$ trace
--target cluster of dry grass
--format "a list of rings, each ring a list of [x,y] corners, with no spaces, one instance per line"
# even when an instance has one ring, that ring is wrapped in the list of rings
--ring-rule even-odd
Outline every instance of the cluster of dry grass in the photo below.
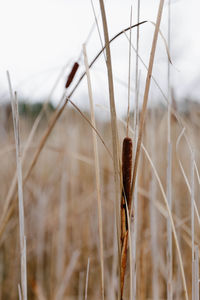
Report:
[[[46,145],[33,172],[24,187],[25,219],[27,242],[27,263],[29,299],[83,299],[85,291],[85,285],[88,257],[90,261],[88,284],[88,299],[100,299],[101,284],[97,210],[95,175],[91,129],[75,110],[68,109],[57,124]],[[166,224],[167,210],[155,175],[145,154],[142,152],[138,176],[137,247],[136,259],[137,281],[137,291],[138,299],[165,299],[167,274],[166,261],[166,241],[167,231]],[[183,137],[176,153],[176,143],[181,131],[179,124],[174,118],[172,123],[173,163],[173,183],[172,187],[173,209],[173,214],[181,250],[189,295],[191,295],[191,254],[191,231],[190,227],[191,213],[190,194],[179,165],[178,158],[182,163],[187,177],[190,183],[191,166],[190,159],[191,155],[186,141]],[[117,271],[118,261],[114,212],[114,187],[112,165],[112,161],[104,146],[98,140],[103,222],[105,294],[106,299],[115,299],[118,287]],[[17,285],[20,280],[20,263],[19,240],[18,212],[17,206],[1,238],[1,268],[0,273],[1,299],[16,299],[18,294]],[[166,133],[167,111],[152,110],[148,112],[144,133],[143,142],[156,168],[165,190],[167,163],[167,146]],[[11,129],[1,140],[1,211],[15,171],[15,158],[14,137]],[[173,244],[173,281],[174,299],[183,299],[183,289],[176,249]],[[192,132],[192,142],[195,149],[199,148],[198,127],[193,121],[198,118],[197,111],[192,110],[191,114],[182,118],[188,128],[186,132]],[[97,124],[98,130],[102,135],[107,146],[111,149],[111,134],[110,125],[102,121]],[[27,120],[21,119],[22,148],[32,127]],[[43,131],[42,126],[38,131],[28,153],[27,159],[31,159]],[[120,146],[126,131],[126,126],[119,120]],[[199,187],[195,178],[195,199],[199,210]],[[195,243],[199,242],[199,231],[195,230]],[[198,167],[200,159],[197,151],[195,158]],[[129,270],[127,270],[126,285],[129,285]],[[195,216],[196,228],[200,226]],[[124,293],[128,292],[127,286]],[[27,168],[26,163],[23,172]]]

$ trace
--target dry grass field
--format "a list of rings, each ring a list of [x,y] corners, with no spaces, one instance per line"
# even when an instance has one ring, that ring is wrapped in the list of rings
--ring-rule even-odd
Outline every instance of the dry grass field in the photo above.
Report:
[[[88,258],[90,262],[88,284],[88,299],[101,299],[101,285],[98,228],[98,212],[96,194],[94,160],[91,128],[78,112],[68,107],[51,135],[30,177],[24,186],[24,201],[27,248],[28,299],[84,299]],[[137,299],[166,299],[167,265],[166,261],[167,221],[167,211],[161,191],[153,170],[144,152],[142,151],[138,173],[137,198],[137,238],[136,249]],[[191,199],[189,191],[178,161],[180,159],[190,185],[191,177],[191,153],[184,137],[180,140],[180,144],[176,150],[177,140],[181,132],[180,126],[174,117],[172,121],[172,143],[173,147],[172,156],[172,195],[173,203],[172,210],[182,256],[189,295],[191,295],[192,270],[191,211]],[[114,195],[114,186],[112,160],[102,144],[98,139],[103,224],[104,256],[105,299],[116,299],[118,284],[118,262],[115,224]],[[20,280],[20,263],[19,240],[18,211],[15,196],[11,201],[15,204],[15,208],[1,237],[1,266],[0,275],[1,299],[16,299],[18,294],[17,285]],[[148,111],[143,139],[143,143],[149,154],[157,171],[165,192],[166,191],[167,157],[167,143],[166,136],[167,114],[166,110],[154,109]],[[14,139],[12,126],[1,139],[1,167],[0,171],[1,193],[1,211],[3,211],[4,203],[16,169]],[[195,158],[198,169],[200,161],[198,132],[199,128],[198,123],[200,106],[182,117],[188,135],[195,150]],[[183,299],[183,290],[176,248],[173,242],[173,281],[174,299]],[[25,174],[46,125],[44,122],[38,130],[27,154],[27,158],[23,170]],[[111,148],[111,131],[109,123],[99,121],[97,127],[103,138],[108,148]],[[21,117],[21,130],[22,150],[32,126],[28,119]],[[195,200],[199,211],[199,184],[195,174]],[[126,131],[126,126],[119,120],[120,146]],[[195,214],[195,244],[199,244],[199,224]],[[130,278],[128,266],[126,276],[127,292]],[[134,225],[133,218],[131,224],[132,230]]]

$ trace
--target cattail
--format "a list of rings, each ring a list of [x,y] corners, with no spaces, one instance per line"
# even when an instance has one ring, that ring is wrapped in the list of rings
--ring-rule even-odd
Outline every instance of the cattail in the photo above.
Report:
[[[69,75],[66,83],[65,88],[68,88],[72,82],[77,71],[79,67],[79,64],[76,62],[75,62]]]
[[[121,284],[121,300],[123,296],[124,282],[125,274],[127,258],[128,235],[128,217],[127,212],[130,211],[131,205],[131,188],[132,166],[132,142],[131,138],[127,137],[125,137],[123,142],[122,159],[122,170],[123,184],[121,202],[121,268],[120,272],[121,276],[120,280]]]
[[[132,158],[132,141],[129,137],[125,137],[123,142],[122,159],[122,172],[123,184],[121,202],[121,243],[123,244],[124,237],[128,229],[127,215],[127,211],[126,206],[127,204],[128,209],[130,209],[131,199],[131,188]]]
[[[128,207],[130,210],[131,198],[131,185],[132,167],[132,142],[131,138],[127,137],[125,137],[123,143],[122,162],[122,167],[123,185],[123,190],[124,196],[127,202]]]

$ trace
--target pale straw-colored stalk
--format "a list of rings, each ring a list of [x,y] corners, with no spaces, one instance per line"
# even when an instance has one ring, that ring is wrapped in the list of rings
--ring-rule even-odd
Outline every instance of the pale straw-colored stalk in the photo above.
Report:
[[[156,24],[154,34],[151,51],[150,56],[148,69],[144,94],[142,110],[140,118],[139,132],[138,137],[134,166],[132,184],[132,194],[134,191],[136,180],[138,166],[140,153],[141,143],[142,145],[142,140],[143,128],[145,119],[146,111],[148,100],[150,86],[152,73],[154,60],[157,42],[160,25],[164,3],[164,0],[160,0],[159,8],[158,11]]]
[[[120,256],[120,189],[121,191],[120,183],[121,181],[119,176],[120,172],[119,146],[118,135],[117,120],[115,104],[114,89],[113,78],[112,65],[109,38],[107,22],[105,9],[103,0],[99,0],[102,18],[105,42],[106,54],[106,60],[108,80],[109,90],[110,110],[111,122],[112,140],[113,160],[114,170],[115,192],[115,208],[116,220],[117,234],[118,246],[119,266],[121,261]],[[118,297],[120,297],[120,283],[118,289],[119,287]],[[120,282],[120,275],[119,277],[119,284]]]
[[[135,67],[135,107],[134,111],[133,130],[134,131],[133,136],[133,161],[135,160],[135,156],[136,152],[138,135],[139,113],[139,87],[140,83],[139,64],[139,47],[140,29],[138,25],[136,35],[136,45],[135,58],[136,62]],[[137,250],[137,238],[138,216],[138,188],[137,184],[138,180],[136,175],[136,180],[135,189],[133,194],[134,214],[134,219],[132,227],[133,227],[133,234],[132,241],[133,245],[132,249],[133,271],[133,299],[136,300],[137,286],[137,268],[136,264]],[[140,0],[137,0],[137,22],[140,22]],[[129,45],[133,49],[132,43],[130,39],[129,40]],[[128,39],[127,35],[126,36]]]
[[[128,138],[129,134],[129,130],[130,114],[130,104],[131,88],[131,44],[132,36],[131,32],[132,33],[131,29],[132,23],[132,7],[131,5],[130,19],[130,23],[129,40],[129,55],[128,72],[128,99],[127,116],[127,126],[126,135]]]
[[[159,265],[158,260],[158,242],[157,235],[158,237],[158,232],[157,227],[158,229],[157,211],[155,207],[153,202],[156,197],[156,192],[157,190],[156,185],[155,178],[156,177],[152,176],[153,177],[151,181],[150,190],[151,195],[150,210],[150,221],[151,241],[151,246],[152,266],[152,297],[154,300],[158,300],[159,298],[159,284],[158,265]]]
[[[99,155],[98,150],[97,137],[96,133],[92,130],[93,138],[94,157],[95,163],[95,167],[96,187],[97,194],[98,214],[98,222],[99,234],[100,254],[101,275],[101,294],[103,300],[104,298],[104,262],[103,241],[103,228],[102,213],[102,209],[100,183],[100,170]],[[88,87],[88,91],[90,103],[91,123],[96,128],[95,116],[93,98],[91,80],[89,69],[87,54],[85,45],[83,45],[84,60],[85,64],[87,80]]]
[[[138,129],[136,129],[139,119],[138,121],[139,116],[138,112],[139,98],[139,45],[140,29],[138,25],[137,29],[136,40],[136,45],[135,56],[136,63],[135,68],[135,102],[134,119],[134,123],[133,127],[134,131],[134,146],[136,150],[137,141],[136,143],[137,138],[135,138],[137,135],[136,130]],[[140,20],[140,0],[137,0],[137,21],[139,24]],[[130,44],[133,50],[133,46],[130,40],[129,41],[129,46]],[[125,33],[126,37],[128,36]],[[134,151],[135,153],[135,150]]]
[[[87,267],[86,275],[85,288],[85,298],[83,299],[87,300],[88,294],[88,284],[89,278],[90,264],[90,258],[88,258]]]
[[[167,76],[168,88],[168,108],[167,129],[167,134],[168,132],[167,139],[167,180],[166,184],[167,188],[167,198],[169,205],[171,211],[172,209],[172,152],[171,131],[171,77],[171,66],[169,58],[167,61],[168,63],[168,72]],[[167,260],[167,300],[172,300],[173,298],[173,285],[172,287],[173,279],[172,281],[173,275],[173,263],[172,242],[172,234],[171,223],[168,217],[167,224],[167,254],[166,252]],[[168,5],[168,47],[170,53],[171,47],[171,1],[169,0]]]
[[[57,254],[56,261],[56,275],[57,283],[61,280],[63,272],[63,267],[64,267],[63,263],[65,256],[65,245],[67,237],[66,231],[67,219],[66,214],[67,216],[67,201],[68,203],[67,194],[67,185],[68,181],[67,170],[66,157],[65,153],[63,158],[62,173],[61,177],[60,194],[59,210],[58,225],[57,243],[56,256]]]
[[[199,246],[196,245],[195,248],[195,300],[199,300]]]
[[[22,297],[21,288],[19,283],[18,286],[18,290],[19,300],[23,300]]]
[[[191,158],[191,192],[190,197],[191,195],[191,229],[192,247],[192,254],[191,258],[192,264],[192,300],[195,300],[195,250],[194,237],[195,233],[194,212],[195,194],[195,190],[194,175],[194,151],[192,151]]]
[[[159,292],[160,288],[158,283],[159,281],[159,265],[158,261],[159,253],[158,236],[159,232],[158,229],[158,215],[157,210],[154,203],[155,199],[157,199],[157,189],[156,182],[154,174],[152,174],[152,176],[150,186],[150,198],[151,200],[149,204],[150,216],[150,222],[151,242],[151,246],[152,268],[152,298],[155,300],[159,300]],[[156,151],[155,138],[153,135],[150,140],[151,150],[151,157],[153,161],[156,159]],[[153,125],[154,130],[152,129],[153,132],[150,134],[154,134],[153,133],[156,128],[155,121],[155,115],[154,110],[151,115],[151,121]]]
[[[19,223],[20,245],[20,252],[21,274],[21,284],[22,298],[23,300],[27,300],[27,277],[26,254],[26,243],[24,219],[24,207],[23,192],[22,169],[21,155],[20,136],[19,120],[18,103],[16,91],[14,95],[13,94],[10,77],[9,72],[7,72],[8,81],[11,100],[12,106],[12,111],[13,119],[14,131],[16,150],[17,175],[18,189],[18,197],[19,219]]]

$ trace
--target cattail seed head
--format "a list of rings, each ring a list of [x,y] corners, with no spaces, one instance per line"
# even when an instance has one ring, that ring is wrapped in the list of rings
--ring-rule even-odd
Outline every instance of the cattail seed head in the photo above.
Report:
[[[75,62],[69,75],[66,83],[65,88],[68,88],[72,82],[77,71],[79,67],[79,64],[76,62]]]
[[[123,186],[123,191],[125,198],[127,202],[128,208],[130,208],[131,200],[131,187],[132,169],[132,139],[128,137],[125,137],[123,142],[122,159],[122,168]]]

